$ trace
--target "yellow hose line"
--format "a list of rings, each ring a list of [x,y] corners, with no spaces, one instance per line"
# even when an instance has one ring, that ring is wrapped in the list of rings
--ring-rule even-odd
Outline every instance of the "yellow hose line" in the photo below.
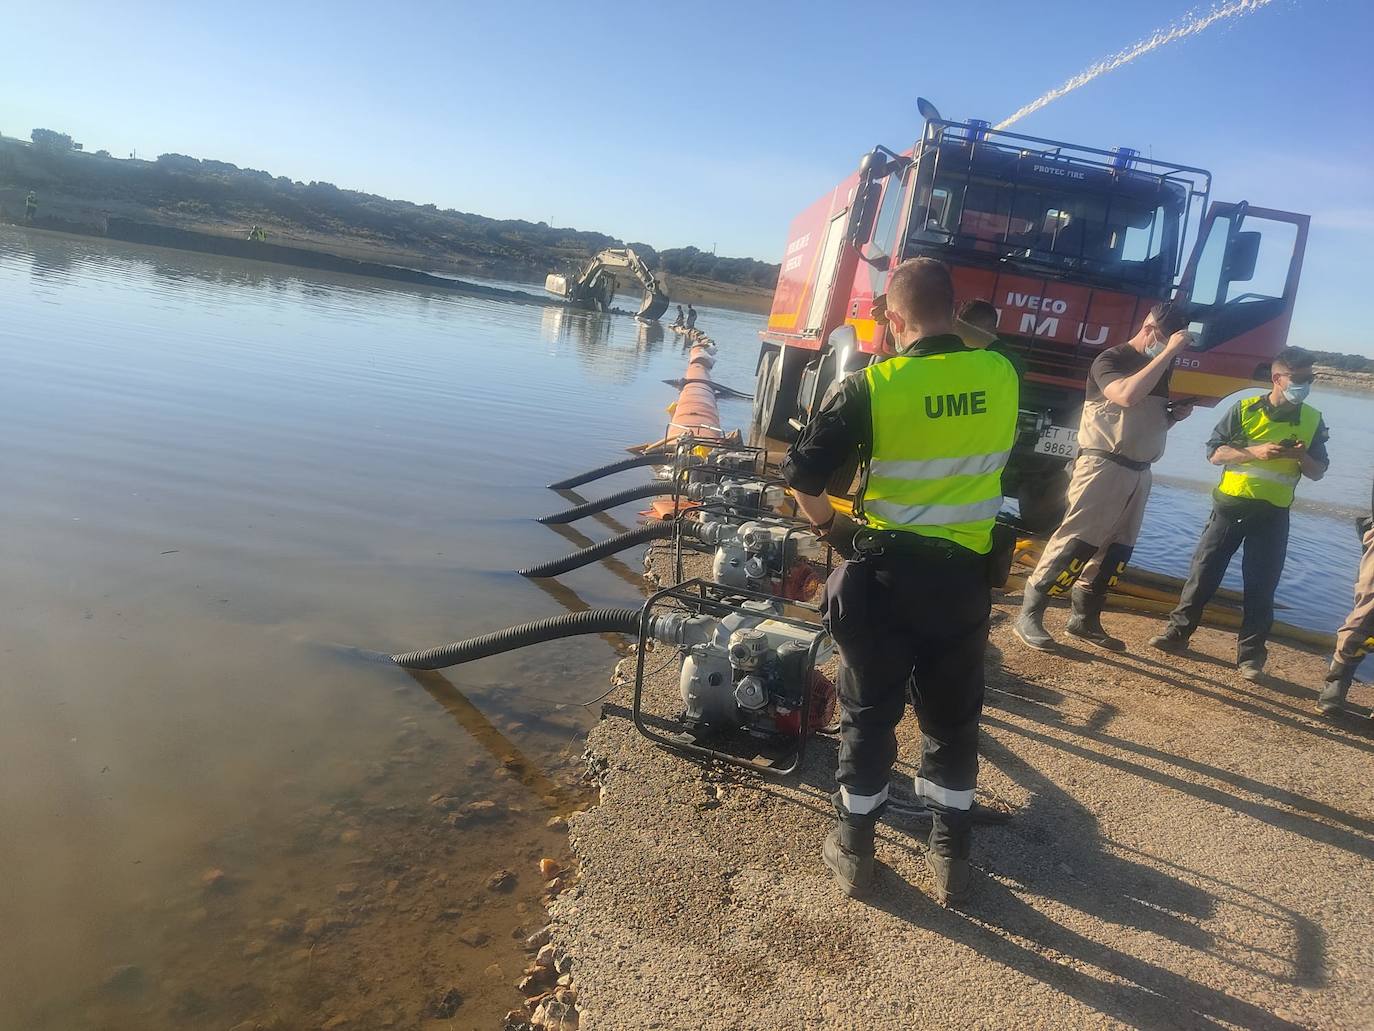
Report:
[[[1119,585],[1109,597],[1109,606],[1113,609],[1147,614],[1166,615],[1177,605],[1178,597],[1161,591],[1156,598],[1123,593],[1121,588],[1133,585]],[[1328,650],[1335,650],[1335,633],[1316,631],[1275,620],[1271,629],[1271,636]],[[1235,630],[1241,626],[1241,613],[1210,604],[1204,608],[1201,624],[1215,628]],[[1012,573],[1019,585],[1023,585],[1025,574]]]

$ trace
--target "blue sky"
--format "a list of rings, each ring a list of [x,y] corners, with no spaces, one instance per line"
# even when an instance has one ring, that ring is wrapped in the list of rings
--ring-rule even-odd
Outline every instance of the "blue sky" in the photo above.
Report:
[[[27,4],[5,16],[6,57],[0,70],[0,132],[24,137],[36,125],[70,132],[89,147],[148,156],[174,151],[498,217],[555,221],[666,247],[688,245],[777,260],[791,216],[847,173],[874,142],[905,149],[919,129],[914,97],[929,95],[947,116],[1000,119],[1097,60],[1195,9],[1186,2],[909,2],[878,5],[754,2],[642,5],[551,2],[150,4],[133,2]],[[1261,10],[1155,52],[1046,107],[1017,125],[1023,131],[1106,147],[1121,144],[1214,172],[1214,197],[1307,212],[1315,218],[1294,328],[1294,342],[1374,354],[1374,336],[1360,317],[1374,229],[1374,77],[1368,58],[1374,6],[1362,0],[1277,0]]]

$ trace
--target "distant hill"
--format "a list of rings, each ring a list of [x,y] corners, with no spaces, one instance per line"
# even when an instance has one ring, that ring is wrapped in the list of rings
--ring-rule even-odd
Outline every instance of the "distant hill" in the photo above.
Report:
[[[99,230],[110,215],[206,231],[246,235],[255,225],[264,228],[269,238],[375,260],[418,263],[457,271],[537,281],[604,248],[627,244],[606,234],[519,220],[502,220],[340,188],[326,181],[301,182],[221,161],[165,153],[153,161],[116,158],[103,151],[87,152],[67,134],[35,129],[30,142],[0,136],[0,217],[22,218],[24,196],[31,189],[39,196],[39,223]],[[660,250],[639,241],[628,243],[654,267],[671,275],[732,286],[738,294],[772,292],[780,266],[750,259],[720,257],[693,247]]]

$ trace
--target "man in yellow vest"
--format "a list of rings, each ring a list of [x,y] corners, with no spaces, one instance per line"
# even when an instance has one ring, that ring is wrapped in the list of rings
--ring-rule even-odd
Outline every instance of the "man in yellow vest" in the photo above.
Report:
[[[1266,641],[1272,624],[1274,596],[1285,562],[1289,528],[1289,512],[1301,477],[1319,481],[1328,469],[1327,430],[1319,411],[1304,403],[1313,382],[1313,355],[1299,347],[1288,347],[1273,359],[1270,393],[1238,401],[1219,422],[1207,444],[1209,460],[1225,469],[1214,495],[1214,508],[1194,555],[1189,576],[1165,631],[1151,639],[1150,645],[1172,654],[1185,650],[1206,605],[1214,595],[1235,552],[1244,544],[1243,571],[1244,594],[1242,624],[1238,638],[1237,666],[1243,679],[1259,680],[1267,657]]]
[[[822,857],[847,895],[862,894],[874,877],[876,824],[887,804],[891,772],[897,753],[896,731],[909,693],[922,729],[922,754],[913,790],[931,811],[933,824],[926,857],[938,899],[946,904],[963,899],[971,881],[968,861],[990,609],[994,523],[1002,503],[1001,474],[1015,439],[1019,399],[1017,375],[1003,354],[967,348],[954,330],[952,284],[948,268],[932,258],[905,261],[893,273],[887,295],[888,331],[898,354],[846,378],[789,452],[782,468],[803,512],[847,559],[832,575],[826,589],[825,620],[842,658],[837,688],[842,708],[836,808],[840,819],[823,844]],[[857,454],[864,470],[855,505],[857,523],[836,515],[825,489],[829,480]]]

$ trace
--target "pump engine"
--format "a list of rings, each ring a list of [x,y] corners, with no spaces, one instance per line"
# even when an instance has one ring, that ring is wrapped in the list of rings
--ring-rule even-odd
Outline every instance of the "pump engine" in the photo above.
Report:
[[[678,679],[685,723],[699,729],[744,730],[757,736],[794,738],[802,735],[801,715],[805,698],[810,693],[807,734],[827,726],[834,717],[836,698],[832,684],[815,666],[829,658],[834,650],[822,628],[778,619],[774,602],[746,601],[725,617],[665,615],[653,621],[655,636],[680,644],[685,654]]]

